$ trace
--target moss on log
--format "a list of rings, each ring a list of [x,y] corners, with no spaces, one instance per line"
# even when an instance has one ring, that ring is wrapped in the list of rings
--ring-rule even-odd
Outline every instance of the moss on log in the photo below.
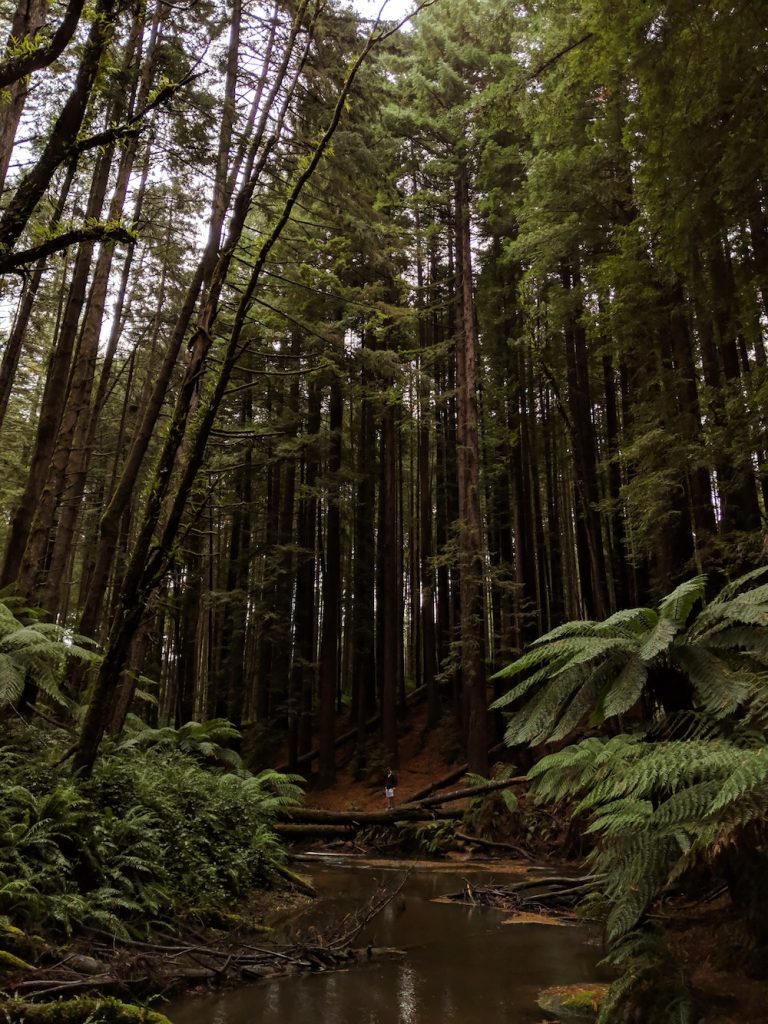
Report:
[[[20,1000],[0,1001],[0,1019],[9,1024],[170,1024],[168,1018],[156,1011],[146,1008],[124,1003],[117,999],[105,998],[82,997],[76,999],[37,1004],[30,1004]]]

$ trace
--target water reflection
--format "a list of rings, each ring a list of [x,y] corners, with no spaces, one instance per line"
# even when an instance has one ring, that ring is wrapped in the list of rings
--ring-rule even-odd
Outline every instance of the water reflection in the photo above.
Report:
[[[578,982],[594,978],[595,950],[585,944],[577,930],[536,925],[500,926],[501,914],[484,908],[429,902],[435,896],[461,888],[463,878],[490,883],[490,876],[451,875],[420,870],[411,872],[401,893],[361,934],[359,943],[408,949],[405,959],[376,960],[349,970],[275,980],[213,995],[187,999],[165,1010],[174,1024],[304,1024],[315,1019],[327,1024],[482,1024],[503,1020],[507,1024],[530,1024],[541,1019],[535,1005],[537,990],[550,984]],[[312,877],[323,899],[311,909],[310,919],[320,930],[329,919],[329,909],[338,916],[367,901],[384,879],[390,888],[402,875],[344,867],[320,867]]]

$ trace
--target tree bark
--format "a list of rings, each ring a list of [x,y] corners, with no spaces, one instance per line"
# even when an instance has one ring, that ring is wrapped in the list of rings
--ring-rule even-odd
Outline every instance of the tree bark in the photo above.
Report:
[[[458,538],[461,595],[460,643],[467,760],[473,772],[484,775],[488,773],[488,744],[487,699],[485,673],[485,622],[483,572],[484,545],[481,527],[478,416],[478,384],[476,355],[474,303],[472,273],[468,169],[461,165],[455,183],[458,317],[456,337],[456,374],[458,398],[457,444],[459,506]]]

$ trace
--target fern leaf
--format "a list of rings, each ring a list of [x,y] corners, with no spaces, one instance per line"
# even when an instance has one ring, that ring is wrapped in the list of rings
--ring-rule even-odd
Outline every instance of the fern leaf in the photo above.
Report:
[[[683,583],[682,583],[663,599],[659,606],[659,614],[661,618],[671,620],[680,628],[684,628],[691,611],[697,601],[703,600],[707,579],[706,575],[699,575]]]
[[[715,814],[750,791],[768,783],[768,748],[764,748],[754,751],[741,751],[738,765],[735,765],[709,807],[709,814]]]
[[[629,659],[615,680],[603,701],[603,713],[606,718],[622,714],[635,705],[641,694],[647,678],[647,669],[638,656],[634,656]]]
[[[638,651],[639,657],[647,663],[651,662],[661,654],[667,652],[680,629],[679,624],[674,620],[666,618],[659,618],[654,626],[642,643]]]
[[[741,673],[733,671],[721,658],[699,646],[685,645],[677,645],[674,651],[674,660],[685,670],[699,697],[705,710],[717,717],[722,717],[733,712],[748,699],[750,692],[749,682]]]

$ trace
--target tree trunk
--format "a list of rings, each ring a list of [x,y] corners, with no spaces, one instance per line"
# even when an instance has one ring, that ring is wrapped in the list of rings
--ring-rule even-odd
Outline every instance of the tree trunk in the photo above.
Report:
[[[458,319],[456,337],[456,375],[458,398],[457,432],[458,436],[457,455],[459,506],[458,538],[461,595],[460,643],[467,760],[472,772],[484,775],[488,774],[488,734],[485,668],[483,557],[484,547],[481,523],[479,466],[478,397],[473,286],[472,275],[468,170],[462,164],[455,182]]]
[[[330,786],[335,780],[335,720],[339,665],[339,643],[341,596],[341,517],[339,503],[339,478],[342,460],[343,399],[340,382],[334,379],[331,384],[329,406],[329,444],[325,560],[323,579],[323,614],[320,650],[319,713],[319,738],[320,756],[318,781],[321,786]]]

